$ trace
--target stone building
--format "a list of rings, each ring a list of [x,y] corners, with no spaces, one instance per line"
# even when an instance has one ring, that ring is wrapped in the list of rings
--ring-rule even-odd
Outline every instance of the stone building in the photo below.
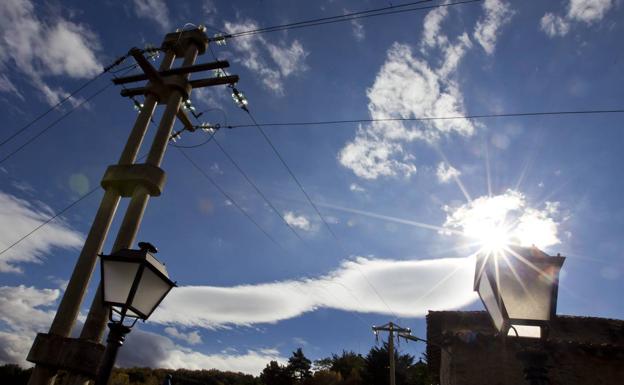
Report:
[[[532,349],[539,349],[544,355],[550,385],[604,384],[615,385],[624,384],[624,321],[604,318],[568,316],[557,316],[552,322],[548,340],[543,343],[536,339],[498,336],[486,312],[430,311],[427,317],[427,352],[429,369],[435,384],[446,385],[524,385],[529,384],[524,378],[524,365],[517,354]]]

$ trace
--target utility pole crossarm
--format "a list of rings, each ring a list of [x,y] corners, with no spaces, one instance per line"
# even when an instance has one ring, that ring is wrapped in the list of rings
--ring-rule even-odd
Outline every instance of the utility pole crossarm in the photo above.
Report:
[[[378,333],[379,331],[383,331],[401,333],[411,333],[411,329],[407,328],[404,328],[392,322],[387,323],[387,324],[379,326],[373,326],[372,329],[375,333]]]
[[[158,73],[161,77],[165,77],[173,75],[179,75],[217,69],[228,68],[230,65],[228,61],[217,61],[207,63],[181,67],[167,70],[159,71]],[[148,75],[144,74],[137,74],[113,79],[113,84],[118,85],[135,82],[148,80]]]
[[[189,81],[190,86],[193,88],[200,88],[210,86],[233,84],[239,82],[239,77],[235,75],[201,79]],[[124,89],[120,92],[121,96],[128,97],[136,96],[145,94],[148,90],[148,87],[138,87],[134,88],[130,88]]]

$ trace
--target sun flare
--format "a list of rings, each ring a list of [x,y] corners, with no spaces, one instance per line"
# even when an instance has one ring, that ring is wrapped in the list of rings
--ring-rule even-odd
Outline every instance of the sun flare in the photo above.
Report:
[[[552,216],[556,216],[556,207],[554,203],[546,202],[546,207],[542,209],[529,207],[523,194],[514,190],[507,190],[504,194],[493,196],[480,197],[458,207],[446,207],[447,217],[444,227],[448,229],[458,230],[472,244],[479,247],[481,251],[493,253],[507,249],[511,246],[535,246],[542,248],[559,243],[558,232],[558,224]]]

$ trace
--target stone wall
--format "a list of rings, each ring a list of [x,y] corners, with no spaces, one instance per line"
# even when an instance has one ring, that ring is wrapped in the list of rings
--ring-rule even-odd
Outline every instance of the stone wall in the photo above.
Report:
[[[430,312],[427,317],[427,329],[429,368],[435,379],[440,385],[523,385],[528,384],[523,376],[523,364],[517,357],[518,352],[533,349],[546,353],[549,368],[548,376],[552,385],[601,384],[624,384],[624,321],[589,317],[558,316],[553,321],[548,341],[542,343],[538,340],[525,338],[500,338],[493,327],[486,312]]]

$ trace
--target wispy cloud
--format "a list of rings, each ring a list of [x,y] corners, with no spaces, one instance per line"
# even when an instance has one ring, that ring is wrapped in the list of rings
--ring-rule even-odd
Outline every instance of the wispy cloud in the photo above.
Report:
[[[360,20],[356,19],[352,19],[350,22],[352,30],[353,35],[356,40],[361,42],[365,39],[366,35],[365,31],[364,26]],[[353,12],[347,9],[343,9],[343,14],[348,14]]]
[[[455,76],[459,65],[468,50],[473,49],[473,44],[467,32],[462,32],[451,38],[442,32],[442,24],[448,15],[448,10],[443,7],[430,11],[425,18],[419,51],[415,53],[409,45],[396,42],[388,50],[386,60],[377,74],[374,83],[367,91],[369,116],[374,119],[444,116],[456,116],[465,114],[463,96]],[[417,171],[414,156],[405,150],[406,143],[418,140],[433,143],[446,136],[453,135],[472,136],[476,126],[469,120],[457,119],[407,123],[398,121],[388,122],[377,122],[359,127],[353,140],[347,142],[338,155],[338,159],[343,166],[349,168],[359,177],[366,179],[376,179],[380,177],[409,177]],[[484,5],[484,15],[475,24],[473,36],[488,54],[492,54],[502,26],[508,22],[513,12],[505,2],[494,0],[487,0]]]
[[[170,29],[171,23],[169,17],[169,10],[164,0],[133,0],[135,13],[138,17],[148,19],[156,23],[164,30]]]
[[[452,179],[456,178],[461,175],[460,171],[444,162],[440,162],[437,167],[436,171],[436,175],[440,183],[449,183]]]
[[[302,215],[298,215],[291,211],[286,211],[284,214],[284,219],[290,226],[306,231],[312,230],[311,222],[306,216]]]
[[[289,44],[285,42],[278,44],[273,44],[260,35],[250,35],[242,36],[232,40],[232,45],[236,54],[233,60],[241,64],[258,75],[265,87],[280,95],[284,93],[284,79],[307,70],[305,62],[308,53],[297,39]],[[259,24],[252,20],[247,20],[240,22],[225,22],[224,30],[229,33],[234,33],[257,29]]]
[[[351,183],[349,187],[350,191],[357,192],[366,192],[366,189],[356,183]]]
[[[65,224],[62,219],[58,218],[2,254],[0,254],[0,272],[22,272],[21,268],[16,264],[28,262],[40,263],[44,255],[50,252],[53,247],[70,248],[76,248],[82,245],[83,239],[82,235]],[[0,231],[0,250],[3,250],[49,218],[52,212],[51,208],[40,203],[36,205],[12,195],[0,192]]]
[[[181,331],[174,327],[166,327],[164,330],[166,334],[174,338],[184,341],[190,345],[194,345],[198,344],[202,342],[201,336],[200,336],[198,331],[193,331],[185,333],[186,332]]]
[[[96,57],[96,53],[100,46],[97,37],[94,32],[85,25],[72,22],[61,17],[57,17],[50,21],[45,21],[38,13],[30,0],[0,1],[0,72],[6,72],[9,61],[14,61],[15,69],[25,75],[32,84],[43,93],[45,100],[50,104],[55,104],[68,94],[62,89],[49,86],[45,81],[45,76],[68,76],[74,78],[83,78],[92,76],[100,72],[102,67]],[[0,87],[0,91],[11,92],[20,97],[21,95],[6,74],[2,74],[4,87]]]
[[[552,13],[547,13],[540,19],[540,26],[543,31],[550,37],[561,36],[565,36],[569,32],[570,28],[570,23],[564,18],[560,16],[556,15]]]
[[[474,37],[488,54],[492,54],[494,51],[497,38],[502,26],[510,21],[514,13],[508,3],[500,0],[485,0],[483,7],[485,14],[482,19],[477,22],[473,35]]]
[[[272,323],[296,317],[319,308],[330,308],[349,311],[390,314],[387,303],[393,311],[403,317],[422,317],[428,310],[457,308],[472,302],[476,298],[471,286],[474,273],[474,258],[457,258],[404,261],[363,258],[345,262],[338,269],[318,278],[291,280],[252,285],[242,285],[231,287],[193,286],[181,287],[172,291],[152,317],[153,321],[168,324],[176,324],[192,327],[217,328],[232,325],[249,325],[261,323]],[[384,304],[371,287],[371,283],[384,299]]]
[[[576,23],[583,23],[587,25],[591,25],[603,19],[604,17],[614,4],[613,0],[569,0],[567,7],[567,12],[563,15],[559,15],[549,12],[544,15],[540,21],[540,27],[549,37],[564,36],[570,31],[572,25]]]

